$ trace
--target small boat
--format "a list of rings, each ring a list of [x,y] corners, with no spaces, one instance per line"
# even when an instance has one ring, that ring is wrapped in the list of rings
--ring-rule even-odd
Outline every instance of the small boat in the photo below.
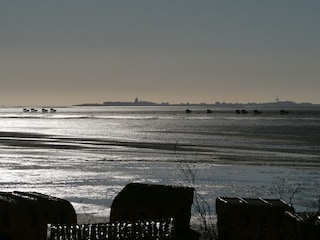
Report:
[[[288,111],[283,109],[278,112],[282,115],[286,115],[290,112]]]
[[[206,111],[208,114],[214,112],[212,110],[208,109]]]
[[[241,110],[241,114],[245,114],[250,113],[246,110]]]
[[[187,113],[191,113],[191,110],[190,109],[186,109],[185,112]]]
[[[257,110],[255,110],[252,112],[256,115],[261,114],[261,111]]]

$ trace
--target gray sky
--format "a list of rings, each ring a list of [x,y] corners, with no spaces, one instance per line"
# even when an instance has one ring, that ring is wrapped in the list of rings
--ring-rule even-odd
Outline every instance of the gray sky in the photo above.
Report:
[[[69,105],[81,103],[101,103],[105,101],[133,101],[135,97],[147,101],[176,103],[185,102],[198,103],[202,102],[213,103],[217,101],[234,102],[274,102],[277,94],[282,101],[311,102],[320,104],[320,0],[270,0],[266,1],[252,0],[179,0],[80,0],[28,1],[2,0],[0,6],[0,105]]]

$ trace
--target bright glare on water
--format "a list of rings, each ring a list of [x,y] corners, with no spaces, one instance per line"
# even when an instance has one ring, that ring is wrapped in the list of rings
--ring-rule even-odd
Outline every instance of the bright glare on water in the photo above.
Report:
[[[73,107],[71,108],[60,108],[54,113],[31,112],[25,113],[19,108],[0,108],[0,177],[1,191],[35,191],[67,199],[72,202],[78,213],[93,213],[99,215],[107,215],[113,199],[126,184],[132,182],[154,183],[158,184],[191,185],[182,173],[184,168],[191,168],[196,177],[195,186],[214,210],[214,200],[219,196],[232,197],[243,197],[284,198],[287,202],[291,199],[295,208],[300,211],[310,211],[318,208],[320,177],[320,111],[294,111],[288,115],[282,116],[275,110],[269,109],[257,116],[252,114],[240,115],[235,114],[233,109],[216,109],[209,115],[199,107],[187,115],[182,107]]]

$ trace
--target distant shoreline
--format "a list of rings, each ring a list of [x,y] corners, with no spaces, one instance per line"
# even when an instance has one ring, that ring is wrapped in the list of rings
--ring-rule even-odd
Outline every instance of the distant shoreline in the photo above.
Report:
[[[165,103],[157,103],[145,101],[138,101],[137,99],[133,102],[119,102],[121,101],[98,103],[86,103],[74,105],[75,106],[182,106],[189,107],[193,106],[212,107],[223,107],[246,108],[262,107],[283,108],[294,108],[292,107],[301,108],[313,108],[317,107],[320,108],[320,104],[306,103],[298,103],[290,101],[283,101],[264,103],[227,103],[223,102],[209,103],[181,103],[177,104]]]

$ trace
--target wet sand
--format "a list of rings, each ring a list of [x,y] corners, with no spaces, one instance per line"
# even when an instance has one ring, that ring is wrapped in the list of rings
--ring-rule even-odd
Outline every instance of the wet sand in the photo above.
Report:
[[[300,167],[320,167],[320,162],[317,157],[320,155],[320,149],[305,150],[295,149],[289,152],[285,149],[269,149],[247,146],[246,148],[234,146],[221,146],[218,144],[213,144],[209,146],[205,145],[182,144],[177,142],[173,143],[153,142],[119,141],[121,140],[102,138],[80,138],[57,136],[53,135],[19,132],[6,132],[2,131],[0,134],[0,149],[2,144],[2,146],[25,149],[58,150],[76,150],[94,153],[98,151],[106,154],[114,152],[126,152],[127,154],[148,151],[146,152],[155,151],[155,157],[158,152],[168,155],[169,161],[177,161],[211,163],[220,164],[255,165],[283,166]]]

